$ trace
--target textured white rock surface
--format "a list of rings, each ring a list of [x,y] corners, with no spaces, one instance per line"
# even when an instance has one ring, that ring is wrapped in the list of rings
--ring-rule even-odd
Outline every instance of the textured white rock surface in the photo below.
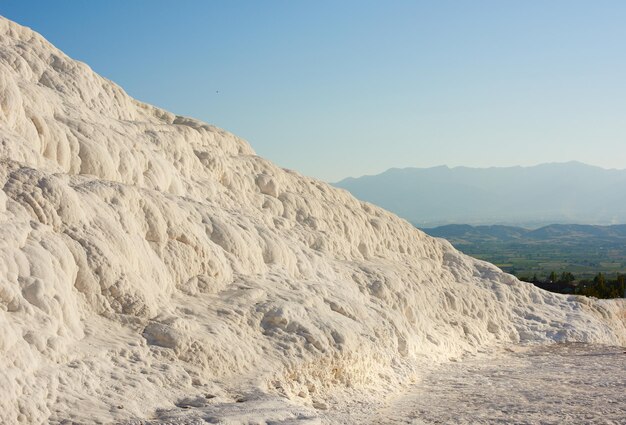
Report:
[[[475,425],[504,424],[535,424],[574,425],[584,424],[623,425],[626,421],[626,404],[623,399],[626,386],[626,355],[623,348],[572,343],[527,347],[508,352],[492,353],[486,358],[481,356],[462,362],[448,364],[425,375],[419,382],[374,415],[370,414],[353,423],[400,425],[460,424]],[[342,418],[333,418],[337,423]]]
[[[138,102],[116,85],[92,72],[88,66],[69,58],[31,30],[0,17],[0,345],[0,423],[110,422],[148,420],[158,411],[192,408],[202,400],[214,406],[235,406],[224,423],[242,422],[267,408],[240,407],[266,398],[283,413],[270,413],[273,423],[315,422],[315,412],[397,390],[430,365],[495,345],[511,342],[578,341],[626,345],[625,303],[567,297],[544,292],[505,274],[493,266],[461,255],[446,242],[430,238],[394,215],[321,182],[278,167],[256,155],[246,142],[213,126]]]

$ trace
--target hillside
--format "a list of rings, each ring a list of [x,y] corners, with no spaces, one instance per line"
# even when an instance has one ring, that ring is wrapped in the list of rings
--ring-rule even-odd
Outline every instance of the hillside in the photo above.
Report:
[[[626,345],[625,303],[588,300],[547,293],[520,281],[489,264],[461,254],[447,242],[430,237],[393,214],[321,182],[281,168],[256,155],[247,142],[219,128],[139,102],[82,63],[73,60],[31,30],[0,17],[0,371],[0,424],[86,423],[334,423],[332,412],[371,409],[439,363],[510,344],[576,341]]]
[[[419,227],[434,227],[452,223],[528,225],[534,227],[555,223],[605,224],[626,223],[626,170],[608,170],[575,162],[568,162],[525,167],[482,168],[448,167],[392,169],[377,175],[345,179],[333,185],[346,189],[359,199],[379,205],[410,221]]]
[[[579,279],[591,279],[600,272],[613,276],[617,273],[626,273],[626,225],[599,226],[595,225],[568,225],[554,224],[531,230],[525,228],[509,226],[489,226],[447,225],[434,228],[421,229],[430,235],[447,239],[458,249],[465,253],[496,264],[507,272],[528,278],[535,276],[543,280],[552,272],[571,272]]]

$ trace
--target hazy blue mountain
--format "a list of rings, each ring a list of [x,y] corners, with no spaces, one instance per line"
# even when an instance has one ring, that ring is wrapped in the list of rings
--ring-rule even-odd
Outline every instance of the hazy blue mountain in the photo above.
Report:
[[[524,235],[526,238],[542,240],[560,238],[593,238],[606,240],[607,239],[621,239],[626,238],[626,225],[599,226],[595,225],[563,224],[552,224],[554,225],[545,226],[529,232]]]
[[[459,167],[451,168],[447,167],[391,169],[377,175],[343,179],[334,185],[346,189],[360,199],[379,205],[394,212],[419,226],[433,226],[451,223],[488,224],[517,224],[536,227],[551,223],[566,223],[603,224],[626,223],[626,170],[609,170],[576,162],[545,164],[529,167],[477,168]]]
[[[429,228],[421,228],[427,233],[432,236],[444,238],[456,242],[466,242],[492,241],[504,242],[524,240],[529,241],[565,241],[569,240],[584,241],[606,241],[619,242],[626,245],[626,225],[611,225],[607,226],[595,225],[563,224],[554,224],[541,227],[533,230],[521,227],[497,225],[481,225],[477,226],[452,224]]]
[[[515,240],[526,237],[533,231],[520,227],[497,225],[489,225],[473,226],[464,224],[460,225],[456,224],[450,224],[432,228],[423,228],[424,231],[432,236],[444,238],[449,240],[462,241],[476,241],[480,240],[501,241],[501,242]]]

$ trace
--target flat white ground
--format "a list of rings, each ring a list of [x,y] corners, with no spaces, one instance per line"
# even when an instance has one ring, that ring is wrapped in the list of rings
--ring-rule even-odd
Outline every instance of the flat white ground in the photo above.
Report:
[[[557,344],[524,349],[494,358],[477,358],[457,363],[446,364],[426,376],[407,393],[395,399],[384,409],[379,411],[372,423],[400,424],[500,424],[504,423],[531,424],[626,424],[626,356],[624,348],[579,344]]]
[[[261,399],[193,408],[169,410],[158,413],[153,420],[135,423],[150,424],[240,423],[251,424],[417,424],[626,424],[626,356],[624,348],[576,343],[528,347],[517,347],[498,354],[484,354],[459,362],[446,363],[425,375],[422,380],[403,393],[385,402],[367,404],[359,403],[345,410],[322,410],[300,409],[276,399]]]

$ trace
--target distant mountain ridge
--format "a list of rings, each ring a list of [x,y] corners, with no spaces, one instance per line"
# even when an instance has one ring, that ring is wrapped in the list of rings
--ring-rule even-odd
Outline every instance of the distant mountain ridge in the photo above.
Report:
[[[597,225],[563,224],[554,224],[541,227],[537,229],[528,229],[520,227],[497,225],[488,225],[474,226],[462,224],[453,224],[430,228],[422,228],[426,233],[432,236],[453,240],[471,239],[475,241],[480,240],[488,240],[504,242],[523,239],[537,241],[591,238],[616,241],[626,240],[626,224],[605,226]]]
[[[377,175],[349,178],[333,184],[349,191],[358,198],[381,206],[394,212],[420,227],[432,227],[451,223],[524,225],[536,227],[552,223],[614,224],[626,222],[626,170],[606,169],[577,162],[543,164],[529,167],[478,168],[441,166],[429,168],[394,168]]]

